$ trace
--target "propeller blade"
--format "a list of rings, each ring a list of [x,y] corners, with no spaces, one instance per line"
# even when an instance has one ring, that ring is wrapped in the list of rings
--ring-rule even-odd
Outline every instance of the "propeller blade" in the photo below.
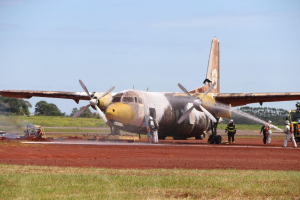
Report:
[[[79,116],[85,111],[89,108],[90,104],[88,105],[85,107],[84,107],[73,115],[72,118],[75,118]]]
[[[187,117],[192,110],[193,110],[194,106],[192,106],[185,114],[181,116],[182,117],[178,120],[178,124],[180,124],[183,120],[184,122],[185,118],[187,118]]]
[[[217,122],[217,121],[212,114],[208,112],[205,108],[200,105],[199,105],[201,109],[209,119],[215,123]]]
[[[186,89],[179,83],[178,84],[178,85],[183,92],[189,96],[192,97]]]
[[[96,108],[100,117],[105,123],[106,124],[107,124],[107,120],[104,113],[101,111],[97,105],[95,105]]]
[[[87,94],[90,98],[91,98],[89,93],[86,87],[83,82],[79,79],[79,83],[80,83],[83,89]]]
[[[209,93],[213,88],[216,84],[216,82],[212,84],[204,94],[200,99],[201,101],[203,97],[207,95],[207,93]]]
[[[115,87],[114,85],[113,87],[112,87],[100,96],[97,98],[99,99],[111,92]]]

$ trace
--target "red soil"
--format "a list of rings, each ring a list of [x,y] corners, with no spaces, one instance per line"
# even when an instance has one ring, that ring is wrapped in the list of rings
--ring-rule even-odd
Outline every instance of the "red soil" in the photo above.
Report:
[[[293,149],[290,141],[287,148],[281,148],[284,138],[282,137],[272,139],[272,144],[268,145],[263,145],[261,136],[252,138],[236,138],[236,144],[232,145],[225,144],[217,145],[207,145],[207,139],[201,140],[186,140],[180,141],[170,140],[160,141],[160,145],[151,144],[147,144],[146,141],[140,141],[131,145],[109,145],[106,143],[96,142],[97,145],[91,144],[87,145],[79,144],[31,144],[25,145],[14,142],[6,141],[0,141],[6,144],[1,145],[0,154],[0,163],[28,165],[51,166],[97,167],[106,168],[134,168],[141,169],[164,168],[204,169],[246,169],[279,170],[300,170],[300,147]]]

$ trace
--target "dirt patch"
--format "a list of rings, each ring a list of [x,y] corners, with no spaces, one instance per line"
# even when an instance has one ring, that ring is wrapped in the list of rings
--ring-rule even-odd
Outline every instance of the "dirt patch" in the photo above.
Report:
[[[208,145],[206,140],[162,140],[159,145],[152,144],[150,145],[143,141],[132,144],[127,143],[115,145],[100,142],[83,144],[78,143],[78,140],[72,144],[22,144],[14,142],[4,141],[0,141],[1,145],[0,156],[0,163],[28,165],[53,166],[95,167],[108,168],[137,168],[141,169],[164,168],[206,169],[246,169],[279,170],[300,170],[300,148],[293,148],[290,141],[287,148],[281,148],[283,143],[284,137],[273,137],[271,145],[266,145],[262,144],[262,138],[258,136],[252,137],[246,138],[236,138],[236,144],[232,145],[225,144],[217,145]]]

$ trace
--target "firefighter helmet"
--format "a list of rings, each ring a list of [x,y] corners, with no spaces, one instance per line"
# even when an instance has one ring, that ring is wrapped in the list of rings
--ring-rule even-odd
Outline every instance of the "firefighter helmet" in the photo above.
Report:
[[[288,120],[286,120],[285,123],[287,125],[289,125],[290,124]]]

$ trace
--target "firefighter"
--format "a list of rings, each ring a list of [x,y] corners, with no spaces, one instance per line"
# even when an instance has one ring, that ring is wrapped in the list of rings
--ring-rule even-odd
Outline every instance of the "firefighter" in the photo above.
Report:
[[[266,129],[266,125],[263,125],[261,128],[260,135],[263,131],[263,143],[266,144],[267,136],[266,130],[264,129]]]
[[[295,149],[297,146],[297,145],[295,141],[294,135],[290,130],[290,124],[288,120],[286,120],[285,123],[286,126],[284,132],[286,135],[286,137],[283,144],[284,149],[287,145],[287,142],[290,138],[292,142]],[[299,124],[300,119],[298,122]]]
[[[149,118],[149,124],[152,135],[153,140],[153,144],[154,142],[155,144],[158,143],[158,134],[157,129],[158,131],[158,125],[155,119],[151,118],[153,117],[151,115]]]
[[[157,144],[158,142],[158,132],[159,126],[156,120],[157,119],[153,119],[154,124],[155,128],[155,131],[153,133],[153,142]]]
[[[272,133],[271,128],[272,121],[270,120],[269,120],[266,128],[269,130],[266,130],[267,136],[267,144],[270,144],[271,140]]]
[[[232,140],[233,145],[235,143],[234,138],[235,132],[236,134],[236,129],[234,124],[233,119],[231,119],[225,130],[225,133],[228,132],[227,134],[228,136],[228,141],[230,145],[231,143],[231,138]]]
[[[38,133],[37,132],[37,137],[40,138],[42,134],[42,131],[40,126]]]
[[[36,129],[34,133],[36,134],[33,136],[34,139],[39,138],[41,137],[42,131],[40,127],[37,131]]]

